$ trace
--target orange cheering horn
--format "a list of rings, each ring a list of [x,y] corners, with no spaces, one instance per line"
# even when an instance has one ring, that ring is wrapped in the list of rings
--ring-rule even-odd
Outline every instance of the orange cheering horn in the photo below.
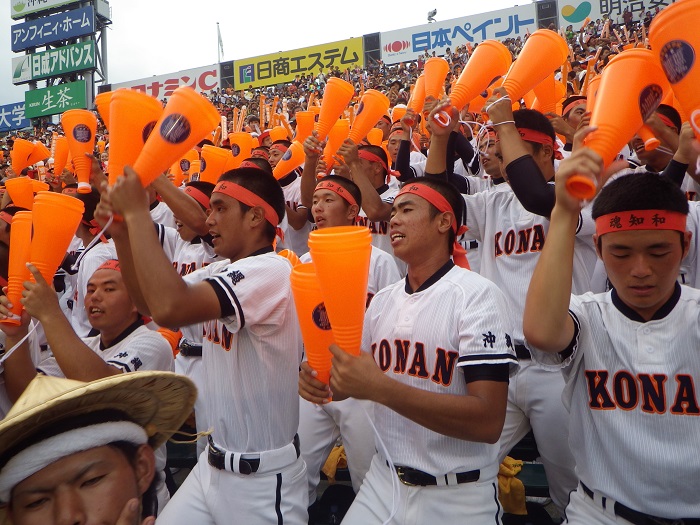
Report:
[[[69,147],[76,176],[78,180],[78,193],[90,193],[92,190],[90,183],[90,179],[92,160],[85,154],[92,154],[95,146],[97,123],[97,119],[94,113],[90,111],[81,109],[75,109],[64,112],[61,118],[61,123],[67,138]]]
[[[108,131],[110,130],[110,106],[112,97],[115,92],[110,91],[101,93],[95,96],[95,105],[100,116]]]
[[[373,89],[368,89],[364,94],[361,100],[351,128],[349,134],[349,138],[357,145],[377,123],[384,114],[385,116],[390,104],[389,99],[382,93]]]
[[[327,82],[320,110],[318,122],[316,122],[315,127],[319,140],[324,141],[335,123],[342,114],[354,94],[354,89],[351,84],[337,77],[333,77]]]
[[[32,211],[19,211],[12,217],[12,233],[10,237],[8,272],[7,296],[12,306],[11,311],[16,317],[9,318],[0,322],[12,325],[19,325],[23,307],[20,301],[24,290],[23,283],[30,279],[30,273],[26,265],[29,260],[32,234]]]
[[[12,171],[14,171],[16,175],[20,175],[22,171],[30,165],[29,159],[34,149],[34,144],[26,139],[14,139],[13,147],[10,153]]]

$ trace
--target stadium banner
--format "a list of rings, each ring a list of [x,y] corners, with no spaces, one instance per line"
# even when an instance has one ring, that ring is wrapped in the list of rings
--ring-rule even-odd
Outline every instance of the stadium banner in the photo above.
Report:
[[[19,52],[27,49],[95,33],[95,18],[93,6],[90,6],[56,14],[11,26],[11,51]]]
[[[489,39],[503,40],[509,38],[524,37],[528,32],[532,33],[537,29],[536,18],[536,5],[532,3],[506,9],[426,24],[414,27],[380,33],[381,37],[381,58],[384,63],[389,64],[415,60],[427,50],[431,56],[434,50],[436,55],[444,55],[448,47],[453,51],[458,46],[477,43]]]
[[[25,102],[18,102],[13,104],[1,105],[0,108],[0,132],[5,132],[18,129],[22,129],[30,127],[30,122],[25,115]]]
[[[93,40],[87,41],[33,54],[12,58],[12,84],[20,84],[41,79],[59,76],[74,72],[87,70],[96,68],[95,51],[95,44]]]
[[[587,17],[594,22],[599,19],[603,20],[603,15],[608,15],[614,24],[623,24],[622,14],[626,8],[632,12],[634,23],[644,18],[645,12],[650,11],[653,15],[657,7],[661,9],[673,3],[675,0],[637,0],[629,2],[625,0],[560,0],[558,4],[559,8],[559,20],[560,28],[566,28],[569,24],[573,26],[574,31],[578,31]]]
[[[78,0],[11,0],[11,18],[16,19],[23,18],[30,14],[39,12],[61,6],[74,3],[78,3]]]
[[[87,109],[86,94],[86,83],[84,79],[76,82],[61,84],[42,89],[30,90],[25,93],[25,112],[27,118],[34,118],[62,113],[70,109]]]
[[[166,99],[171,96],[174,90],[180,86],[185,85],[190,86],[200,93],[204,92],[207,93],[220,87],[220,73],[218,64],[191,69],[168,74],[153,76],[136,80],[110,84],[112,91],[122,88],[126,88],[141,91],[159,99]]]
[[[235,76],[234,81],[235,89],[239,90],[290,82],[294,80],[295,76],[310,73],[315,75],[332,67],[338,66],[342,71],[347,68],[364,67],[363,39],[361,37],[287,51],[270,54],[234,61]]]

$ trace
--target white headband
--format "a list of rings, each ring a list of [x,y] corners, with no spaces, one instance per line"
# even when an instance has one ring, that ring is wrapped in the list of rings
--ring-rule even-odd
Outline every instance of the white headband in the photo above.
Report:
[[[78,428],[50,437],[26,448],[10,459],[0,472],[0,503],[8,503],[12,489],[19,483],[51,464],[67,456],[118,441],[125,441],[138,446],[147,443],[148,437],[144,428],[135,423],[127,421],[117,421],[97,424]]]

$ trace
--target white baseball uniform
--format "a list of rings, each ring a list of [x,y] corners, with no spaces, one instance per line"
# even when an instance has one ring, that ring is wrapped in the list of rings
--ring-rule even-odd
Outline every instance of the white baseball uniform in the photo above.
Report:
[[[537,366],[532,366],[524,346],[522,319],[529,282],[544,244],[549,225],[548,219],[525,210],[508,183],[498,185],[492,190],[465,197],[468,232],[463,237],[479,239],[481,254],[480,274],[492,281],[506,294],[514,321],[513,340],[519,350],[520,368],[510,383],[507,415],[500,443],[499,460],[503,460],[513,447],[532,429],[535,436],[549,483],[550,495],[562,514],[570,491],[575,489],[577,482],[572,455],[567,446],[567,415],[561,401],[561,392],[565,384],[560,374],[553,374]],[[584,209],[579,219],[575,254],[573,287],[580,293],[589,291],[590,277],[596,258],[591,238],[595,228],[588,209]]]
[[[299,256],[308,252],[308,236],[314,225],[308,221],[301,229],[296,230],[285,221],[286,227],[284,230],[285,241],[278,244],[279,248],[286,248],[290,249]],[[298,210],[301,204],[301,177],[298,176],[296,170],[278,181],[281,184],[285,200],[285,204],[294,211]]]
[[[368,403],[351,398],[323,405],[316,405],[307,401],[300,397],[300,415],[299,432],[301,447],[301,454],[307,466],[307,472],[309,496],[309,503],[316,501],[316,489],[320,479],[320,472],[326,459],[340,436],[342,436],[348,463],[353,489],[357,492],[369,468],[374,452],[374,437],[364,409]],[[378,291],[401,279],[392,256],[372,245],[367,290],[367,305]],[[301,257],[301,262],[311,262],[311,257],[309,252]]]
[[[629,523],[616,516],[616,502],[630,509],[669,520],[647,523],[683,523],[680,518],[700,518],[700,479],[697,475],[700,463],[697,457],[700,407],[694,381],[700,381],[700,361],[696,358],[700,344],[700,291],[677,284],[673,295],[647,323],[622,301],[614,290],[604,294],[587,294],[571,297],[570,313],[577,330],[570,347],[558,355],[535,351],[535,358],[548,365],[563,368],[566,382],[563,399],[570,413],[569,442],[574,455],[581,483],[566,512],[569,523],[579,525]]]
[[[506,299],[494,284],[474,273],[455,266],[450,260],[416,291],[411,290],[407,280],[396,283],[382,290],[375,296],[366,313],[362,349],[371,353],[381,370],[395,380],[429,392],[466,396],[468,389],[467,380],[488,378],[495,365],[509,365],[512,371],[517,364],[508,332],[511,328]],[[400,483],[400,502],[392,502],[392,475],[383,454],[377,453],[357,496],[343,523],[352,525],[382,523],[391,515],[392,504],[397,503],[399,510],[395,518],[395,523],[499,523],[500,508],[496,498],[496,485],[498,445],[472,442],[449,437],[432,431],[379,404],[374,404],[374,422],[378,432],[376,448],[381,451],[384,445],[394,465],[416,469],[435,477],[441,486],[407,486]],[[477,480],[458,484],[457,477],[473,471]]]
[[[292,298],[289,280],[291,265],[288,260],[277,255],[269,247],[234,262],[217,262],[183,277],[187,283],[207,282],[215,290],[220,302],[222,318],[203,323],[203,362],[206,381],[204,393],[207,414],[213,430],[209,447],[159,518],[159,522],[169,525],[225,524],[234,519],[240,523],[273,524],[282,523],[306,525],[308,500],[305,464],[293,443],[298,427],[298,368],[301,360],[302,342]],[[222,471],[210,465],[208,453],[220,452]],[[247,474],[243,468],[250,461],[258,464],[257,471]]]
[[[156,224],[160,224],[166,227],[175,228],[176,226],[174,215],[166,203],[161,201],[157,201],[157,203],[151,207],[150,214],[152,219]]]

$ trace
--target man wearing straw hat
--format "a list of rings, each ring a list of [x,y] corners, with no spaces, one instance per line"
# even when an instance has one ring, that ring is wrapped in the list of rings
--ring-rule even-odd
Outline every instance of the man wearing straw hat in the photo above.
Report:
[[[98,523],[109,525],[153,525],[153,514],[155,467],[154,449],[164,444],[189,415],[196,396],[196,389],[188,378],[165,372],[138,372],[110,377],[87,383],[55,377],[37,376],[29,385],[0,426],[0,523],[18,525],[38,525]]]
[[[215,252],[226,259],[182,277],[173,269],[152,228],[142,228],[148,213],[147,199],[137,174],[127,167],[124,175],[104,197],[98,209],[98,219],[105,222],[112,210],[124,216],[124,222],[111,227],[128,286],[141,311],[148,312],[160,326],[181,326],[202,321],[204,328],[202,357],[206,387],[203,393],[207,416],[213,429],[207,450],[161,515],[162,522],[171,525],[231,524],[232,512],[240,523],[303,525],[308,521],[305,461],[299,457],[297,384],[302,342],[290,289],[291,262],[275,254],[272,246],[285,206],[282,190],[273,176],[255,168],[240,168],[224,173],[211,195],[211,213],[207,219]]]

